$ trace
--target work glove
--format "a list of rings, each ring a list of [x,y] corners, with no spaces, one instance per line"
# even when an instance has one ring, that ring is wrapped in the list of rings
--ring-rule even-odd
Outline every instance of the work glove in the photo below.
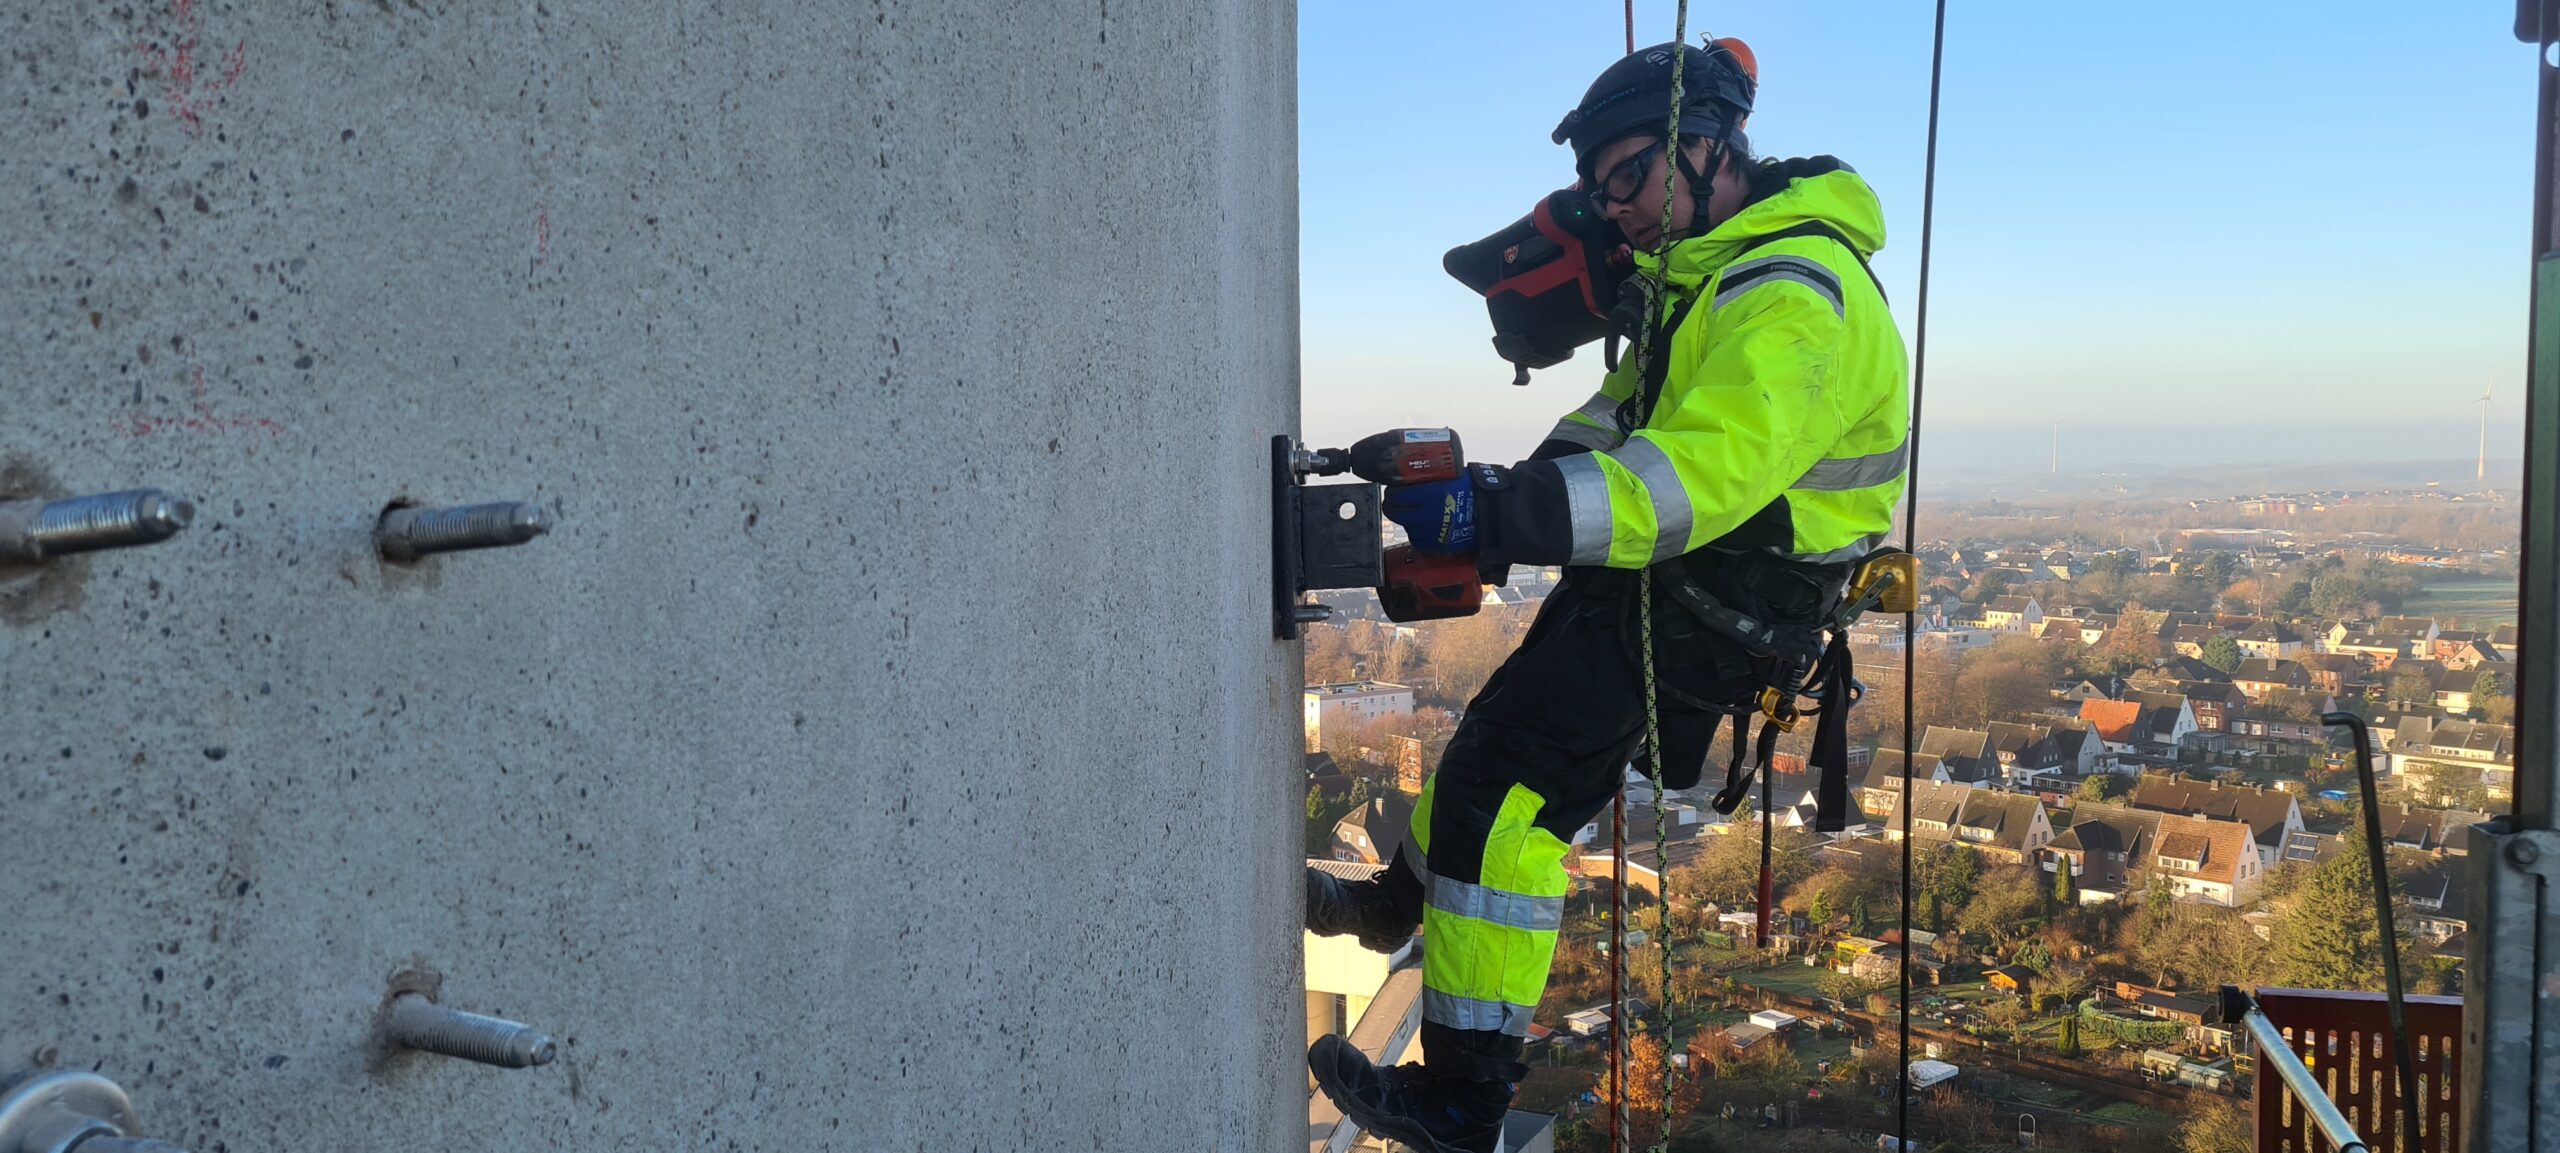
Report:
[[[1405,529],[1414,548],[1419,552],[1441,554],[1475,552],[1479,538],[1478,500],[1472,480],[1464,476],[1453,479],[1385,488],[1380,508],[1386,517]]]

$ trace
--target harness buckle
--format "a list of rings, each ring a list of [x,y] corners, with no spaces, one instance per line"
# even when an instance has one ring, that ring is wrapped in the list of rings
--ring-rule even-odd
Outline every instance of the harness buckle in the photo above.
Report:
[[[1793,706],[1791,693],[1774,686],[1762,688],[1757,701],[1759,712],[1781,732],[1792,733],[1801,721],[1801,715]]]

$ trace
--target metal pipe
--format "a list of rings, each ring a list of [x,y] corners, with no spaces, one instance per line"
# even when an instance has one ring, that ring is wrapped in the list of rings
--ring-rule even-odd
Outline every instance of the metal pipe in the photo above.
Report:
[[[2261,1070],[2273,1070],[2340,1153],[2366,1153],[2368,1147],[2277,1028],[2252,1001],[2240,1019],[2260,1052]]]
[[[2357,760],[2368,861],[2373,877],[2378,925],[2382,940],[2388,1017],[2399,1080],[2398,1099],[2402,1106],[2405,1147],[2418,1150],[2422,1124],[2419,1088],[2414,1074],[2413,1041],[2406,1024],[2405,991],[2401,968],[2388,862],[2381,828],[2371,733],[2363,718],[2353,713],[2333,712],[2322,715],[2323,725],[2347,727],[2352,735]]]

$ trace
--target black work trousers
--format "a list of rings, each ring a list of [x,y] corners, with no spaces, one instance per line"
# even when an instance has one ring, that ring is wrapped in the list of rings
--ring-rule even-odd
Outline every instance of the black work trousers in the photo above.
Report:
[[[1412,828],[1386,878],[1391,891],[1413,908],[1426,928],[1422,1044],[1425,1065],[1459,1075],[1493,1079],[1518,1056],[1549,971],[1568,887],[1572,838],[1617,795],[1645,736],[1645,693],[1636,654],[1641,627],[1632,572],[1575,570],[1547,600],[1522,643],[1472,700],[1417,805]],[[1657,694],[1667,787],[1694,786],[1724,713],[1701,705],[1743,703],[1767,683],[1770,669],[1665,600],[1654,616]]]

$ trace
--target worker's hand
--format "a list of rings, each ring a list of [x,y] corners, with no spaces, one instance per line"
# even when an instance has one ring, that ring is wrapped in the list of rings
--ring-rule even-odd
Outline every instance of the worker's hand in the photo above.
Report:
[[[1425,553],[1453,553],[1475,551],[1479,537],[1476,494],[1469,479],[1464,477],[1413,485],[1387,486],[1383,492],[1382,514],[1405,529],[1414,548]]]

